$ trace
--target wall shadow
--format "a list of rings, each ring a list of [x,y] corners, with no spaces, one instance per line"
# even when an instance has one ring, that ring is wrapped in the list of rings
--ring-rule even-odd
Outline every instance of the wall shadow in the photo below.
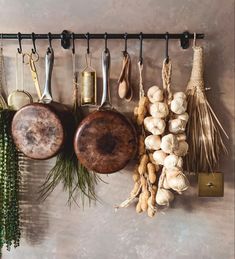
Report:
[[[49,204],[47,200],[43,202],[39,200],[39,193],[38,195],[39,188],[44,182],[47,174],[49,170],[49,161],[37,161],[31,160],[27,158],[22,158],[20,163],[21,171],[21,191],[20,196],[21,218],[21,222],[22,232],[23,238],[32,245],[37,245],[42,243],[46,236],[49,226],[49,217],[48,213],[49,209]]]

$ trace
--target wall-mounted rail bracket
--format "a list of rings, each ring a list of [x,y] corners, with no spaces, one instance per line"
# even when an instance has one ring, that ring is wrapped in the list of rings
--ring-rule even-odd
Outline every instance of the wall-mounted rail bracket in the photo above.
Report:
[[[186,31],[182,33],[180,39],[180,43],[182,48],[185,49],[189,48],[190,43],[189,38],[190,40],[190,35],[188,31]]]
[[[65,49],[69,49],[71,44],[70,42],[71,36],[70,32],[66,30],[64,30],[61,34],[61,46]]]

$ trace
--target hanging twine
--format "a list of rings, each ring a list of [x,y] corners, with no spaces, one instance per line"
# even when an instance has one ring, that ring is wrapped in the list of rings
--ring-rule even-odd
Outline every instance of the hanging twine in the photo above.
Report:
[[[78,96],[79,88],[78,79],[76,69],[76,54],[72,53],[72,63],[73,79],[73,103],[74,105],[78,105],[78,100],[79,100]]]
[[[140,63],[142,62],[138,62],[139,74],[139,99],[141,99],[141,97],[145,96],[144,92],[143,81],[142,74],[143,68],[143,64]]]
[[[187,89],[188,90],[198,91],[199,94],[204,94],[205,90],[204,82],[203,77],[203,72],[204,68],[203,63],[203,48],[199,46],[195,46],[194,44],[193,48],[194,52],[193,59],[193,66],[190,79],[188,84]]]
[[[166,61],[168,60],[164,59],[162,69],[162,78],[163,84],[164,94],[169,105],[173,98],[173,97],[172,93],[170,87],[171,89],[171,81],[172,65],[170,60]]]

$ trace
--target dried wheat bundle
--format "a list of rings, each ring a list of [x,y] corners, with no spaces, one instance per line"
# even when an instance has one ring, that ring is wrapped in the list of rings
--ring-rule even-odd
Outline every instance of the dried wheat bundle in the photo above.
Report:
[[[189,120],[187,127],[187,137],[189,145],[189,151],[186,157],[187,170],[196,173],[202,171],[210,172],[214,170],[218,164],[220,151],[227,152],[226,148],[223,142],[222,131],[228,139],[228,136],[220,123],[208,101],[205,92],[205,87],[203,77],[203,48],[194,44],[193,51],[194,51],[192,72],[191,77],[188,83],[186,92],[187,96]]]

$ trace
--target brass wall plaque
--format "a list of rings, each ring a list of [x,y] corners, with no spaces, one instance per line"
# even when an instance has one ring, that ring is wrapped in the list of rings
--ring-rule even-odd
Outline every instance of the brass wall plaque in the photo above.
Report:
[[[198,193],[199,197],[223,197],[224,195],[224,177],[223,173],[219,172],[207,173],[208,172],[203,172],[198,174]]]

